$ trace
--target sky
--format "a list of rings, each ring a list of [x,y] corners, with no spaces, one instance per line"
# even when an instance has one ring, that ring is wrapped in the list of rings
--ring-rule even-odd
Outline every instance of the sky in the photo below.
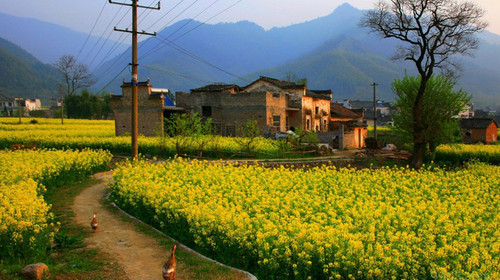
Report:
[[[199,21],[208,23],[233,22],[244,20],[252,21],[267,29],[299,23],[310,20],[330,14],[336,7],[346,2],[359,9],[368,9],[373,7],[376,0],[233,0],[166,0],[161,2],[161,10],[139,9],[140,20],[139,30],[144,30],[150,32],[160,31],[165,27],[185,18],[194,18]],[[68,27],[74,30],[93,35],[113,38],[118,37],[118,32],[111,32],[114,26],[124,29],[128,27],[131,21],[131,14],[126,6],[109,4],[107,0],[16,0],[0,6],[0,12],[16,16],[33,18]],[[500,11],[500,0],[471,0],[477,4],[486,11],[485,19],[489,24],[488,30],[500,35],[500,17],[496,16]],[[139,4],[145,6],[156,5],[157,0],[139,0]],[[131,3],[131,0],[113,0],[114,2]]]

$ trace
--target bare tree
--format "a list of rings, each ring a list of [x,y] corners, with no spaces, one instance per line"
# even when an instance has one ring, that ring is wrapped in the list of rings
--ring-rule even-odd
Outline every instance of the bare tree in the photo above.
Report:
[[[81,88],[87,88],[95,84],[95,80],[89,70],[87,66],[81,63],[78,63],[75,57],[71,55],[63,55],[59,60],[54,63],[54,66],[60,70],[63,74],[65,83],[66,83],[67,95],[74,95],[75,91]]]
[[[394,38],[400,40],[403,44],[399,46],[394,59],[410,61],[414,63],[421,78],[420,86],[413,107],[413,166],[417,168],[421,166],[427,143],[424,136],[425,125],[422,121],[423,103],[427,83],[434,73],[435,69],[439,69],[448,74],[459,66],[453,59],[455,55],[472,55],[471,51],[478,48],[479,41],[475,35],[486,27],[487,23],[481,20],[485,12],[470,1],[446,0],[392,0],[388,1],[380,0],[375,6],[374,10],[367,11],[359,25],[366,28],[384,38]]]

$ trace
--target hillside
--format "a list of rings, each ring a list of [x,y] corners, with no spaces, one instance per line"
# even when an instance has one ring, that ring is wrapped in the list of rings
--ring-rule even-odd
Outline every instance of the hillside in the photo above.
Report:
[[[63,55],[72,55],[77,56],[80,50],[87,39],[88,35],[65,27],[31,18],[24,18],[0,13],[0,25],[9,27],[0,29],[0,37],[10,41],[24,49],[39,60],[44,63],[52,64]],[[108,50],[115,42],[110,40],[106,40],[106,45],[96,58],[93,65],[88,65],[92,67],[106,57],[105,56]],[[99,42],[99,47],[105,40],[100,41],[100,37],[90,36],[86,45],[90,50],[89,46],[93,46]],[[127,47],[119,42],[116,53],[121,53]],[[93,60],[93,56],[89,56],[83,63],[88,64]],[[83,52],[81,59],[87,58],[87,53]],[[93,53],[97,55],[97,47]]]
[[[284,27],[265,30],[252,22],[224,23],[211,25],[189,20],[181,21],[161,31],[157,37],[148,39],[141,43],[139,49],[139,80],[150,78],[153,86],[169,88],[174,91],[186,91],[209,83],[220,82],[246,85],[261,74],[283,79],[288,71],[308,79],[310,88],[333,89],[335,100],[350,99],[372,99],[372,89],[370,85],[374,82],[379,83],[378,96],[389,101],[394,99],[390,87],[394,78],[401,77],[405,72],[412,73],[415,66],[392,61],[390,58],[395,52],[397,41],[383,40],[370,34],[356,25],[364,12],[344,3],[329,15],[311,21]],[[487,32],[480,34],[481,46],[474,58],[460,58],[463,64],[459,85],[474,95],[473,101],[481,107],[490,106],[500,106],[500,73],[497,66],[500,62],[500,36]],[[121,56],[111,60],[95,72],[100,79],[96,87],[119,91],[122,79],[130,80],[130,74],[125,70],[130,58],[130,49]]]
[[[50,97],[58,96],[60,80],[59,73],[57,69],[49,65],[42,63],[26,51],[4,39],[0,38],[0,92],[13,97],[20,97],[41,98],[47,103]]]

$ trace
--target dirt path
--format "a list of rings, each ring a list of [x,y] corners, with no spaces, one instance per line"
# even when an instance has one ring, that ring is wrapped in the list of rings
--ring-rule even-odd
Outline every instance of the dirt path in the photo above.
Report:
[[[86,189],[76,197],[73,206],[76,222],[91,230],[90,223],[94,211],[98,213],[97,218],[99,223],[99,227],[98,231],[85,240],[89,248],[97,248],[114,257],[117,262],[124,270],[129,279],[146,280],[162,280],[161,274],[163,263],[167,260],[170,255],[170,250],[161,245],[157,239],[141,232],[137,231],[132,223],[122,221],[120,217],[108,211],[102,204],[106,191],[106,184],[108,179],[112,177],[110,172],[96,174],[94,177],[102,181]],[[253,275],[237,270],[231,270],[233,271],[221,274],[207,275],[206,279],[258,280]],[[197,255],[195,262],[199,265],[209,265],[201,268],[208,272],[216,270],[214,267],[220,267],[207,259],[188,248],[179,245],[176,253]],[[182,259],[180,262],[178,256],[176,279],[196,279],[200,277],[191,276],[189,269],[184,270],[184,265]]]
[[[122,221],[103,207],[100,201],[105,192],[107,182],[103,181],[86,189],[79,195],[75,199],[73,207],[76,217],[77,222],[85,226],[90,230],[90,222],[94,211],[98,213],[99,228],[97,233],[93,234],[86,241],[90,248],[98,248],[113,256],[125,271],[127,276],[132,279],[156,280],[161,279],[161,269],[164,262],[169,257],[169,252],[164,251],[154,238],[136,231],[133,225]],[[109,178],[112,173],[102,173],[95,176],[100,179]]]

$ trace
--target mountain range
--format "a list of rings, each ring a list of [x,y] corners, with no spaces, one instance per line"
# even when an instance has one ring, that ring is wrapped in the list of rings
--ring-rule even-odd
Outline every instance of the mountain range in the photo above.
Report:
[[[211,83],[234,83],[245,86],[261,75],[284,79],[289,72],[300,78],[307,78],[309,89],[333,89],[334,100],[353,99],[370,100],[372,96],[372,82],[378,83],[377,96],[389,102],[395,98],[391,90],[391,81],[406,74],[414,74],[414,66],[391,60],[398,42],[393,40],[378,38],[357,26],[364,12],[344,3],[329,15],[302,23],[266,30],[254,23],[246,21],[234,23],[203,24],[194,20],[182,20],[160,31],[157,35],[139,43],[139,80],[151,79],[151,84],[155,87],[168,88],[173,91],[185,91]],[[500,72],[498,68],[500,61],[500,36],[486,31],[480,34],[481,43],[473,58],[457,58],[462,62],[463,70],[457,84],[472,94],[476,107],[500,107]],[[110,59],[95,69],[94,73],[98,80],[94,90],[106,89],[119,93],[122,80],[130,80],[129,64],[131,49],[126,49],[119,55]],[[32,52],[27,43],[19,39],[14,40],[11,33],[9,40]],[[44,54],[41,50],[33,54],[44,62],[50,61],[49,54]],[[37,47],[45,50],[44,43],[40,43]],[[80,46],[71,48],[75,54]],[[1,30],[0,37],[5,37],[5,31]],[[53,57],[65,54],[61,52]]]

